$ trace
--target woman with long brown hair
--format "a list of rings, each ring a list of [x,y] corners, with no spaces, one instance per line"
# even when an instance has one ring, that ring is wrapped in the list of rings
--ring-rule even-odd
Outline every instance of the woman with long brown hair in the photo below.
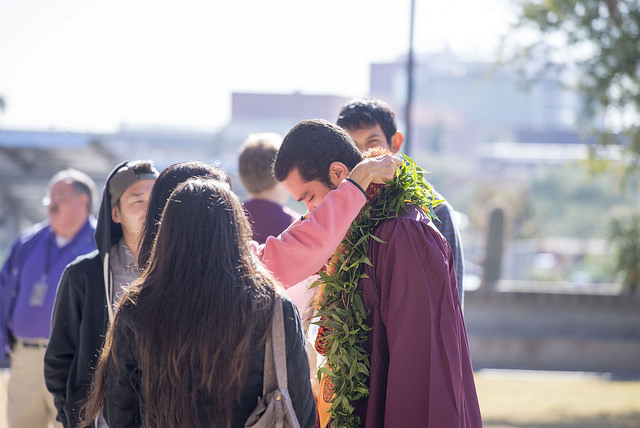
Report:
[[[138,262],[138,267],[144,268],[148,262],[163,210],[171,194],[179,184],[191,178],[199,177],[213,179],[230,184],[230,180],[228,176],[219,166],[199,161],[186,161],[173,164],[165,168],[156,179],[149,199],[147,212],[145,218],[143,230],[141,234]]]
[[[216,180],[196,178],[179,185],[171,195],[164,210],[148,263],[139,280],[131,286],[121,300],[113,323],[110,328],[95,375],[92,393],[84,408],[84,421],[90,421],[104,408],[104,415],[110,427],[241,427],[255,406],[262,391],[265,337],[270,331],[277,285],[271,274],[258,262],[250,244],[251,230],[240,203],[227,184]],[[287,362],[288,388],[296,415],[302,427],[312,427],[315,421],[315,406],[310,387],[302,326],[296,309],[290,301],[283,297]]]

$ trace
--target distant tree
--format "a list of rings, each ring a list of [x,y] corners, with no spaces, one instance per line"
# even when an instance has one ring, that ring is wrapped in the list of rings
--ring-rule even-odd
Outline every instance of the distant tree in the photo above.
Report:
[[[613,173],[606,171],[598,175],[589,174],[580,165],[569,165],[561,167],[553,167],[539,168],[535,173],[530,184],[529,193],[531,208],[530,219],[522,224],[537,227],[532,231],[534,236],[563,237],[582,239],[604,239],[608,236],[607,225],[610,215],[610,210],[598,207],[611,207],[631,203],[632,198],[620,192],[616,192],[616,177]]]
[[[510,223],[509,239],[525,239],[545,237],[559,237],[577,239],[606,239],[608,231],[607,226],[610,215],[609,207],[633,203],[625,194],[615,192],[616,180],[612,173],[606,172],[599,175],[588,174],[583,168],[577,165],[558,166],[538,167],[525,177],[519,178],[512,177],[508,179],[492,182],[480,179],[474,181],[469,179],[456,189],[438,185],[438,183],[461,182],[457,179],[444,179],[440,173],[433,173],[435,187],[442,190],[443,196],[455,195],[454,207],[468,215],[471,229],[486,230],[487,204],[508,207]]]
[[[598,170],[616,166],[604,158],[606,146],[620,143],[619,136],[623,136],[625,160],[622,170],[625,180],[636,181],[640,170],[640,0],[517,0],[515,7],[518,18],[512,30],[504,39],[502,60],[516,65],[526,78],[532,81],[551,70],[557,71],[576,70],[577,75],[568,83],[582,94],[585,104],[579,125],[580,129],[595,132],[599,137],[600,144],[594,145],[591,150],[591,167]]]
[[[1,95],[0,97],[0,111],[2,111],[3,112],[5,108],[5,102],[3,97]]]
[[[624,208],[615,209],[609,224],[609,244],[613,254],[612,260],[615,272],[621,276],[623,285],[630,293],[637,293],[639,290],[640,276],[640,213],[634,209]]]

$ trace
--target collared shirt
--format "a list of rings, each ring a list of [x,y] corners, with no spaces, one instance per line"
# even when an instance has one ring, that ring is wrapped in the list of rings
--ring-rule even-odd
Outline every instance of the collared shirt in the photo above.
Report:
[[[18,290],[10,323],[10,329],[17,338],[24,339],[49,339],[51,315],[59,280],[67,264],[79,256],[95,250],[94,227],[88,220],[83,227],[70,242],[61,247],[57,246],[55,235],[51,229],[37,237],[38,241],[33,246],[26,258],[19,274]]]
[[[264,199],[252,199],[242,203],[252,226],[253,232],[253,239],[260,244],[264,244],[268,236],[277,236],[287,228],[301,216],[292,209]]]
[[[114,304],[118,302],[123,292],[123,288],[138,279],[139,275],[139,270],[136,259],[128,248],[123,238],[121,238],[118,243],[112,246],[110,252],[110,265],[113,276],[114,282]]]

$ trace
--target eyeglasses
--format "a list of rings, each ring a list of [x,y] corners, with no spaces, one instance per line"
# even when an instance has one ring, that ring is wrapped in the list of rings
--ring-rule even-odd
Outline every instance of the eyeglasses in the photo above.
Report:
[[[47,207],[54,203],[59,204],[64,203],[68,201],[73,198],[77,197],[78,195],[74,193],[60,193],[53,195],[47,195],[42,198],[42,202],[43,206]]]

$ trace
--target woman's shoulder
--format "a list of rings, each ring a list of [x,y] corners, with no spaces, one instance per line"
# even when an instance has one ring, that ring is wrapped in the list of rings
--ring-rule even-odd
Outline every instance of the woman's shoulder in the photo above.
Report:
[[[128,292],[123,295],[118,307],[117,314],[120,323],[122,323],[130,327],[134,326],[139,318],[143,316],[144,304],[145,300],[144,297],[145,291],[144,289],[134,294]]]
[[[292,340],[297,340],[304,337],[304,331],[298,310],[294,303],[286,296],[279,295],[282,302],[282,309],[285,331],[285,335],[289,346]]]
[[[288,318],[292,318],[299,317],[299,314],[297,308],[291,299],[287,295],[282,293],[278,293],[277,296],[282,302],[283,315],[285,319]]]

